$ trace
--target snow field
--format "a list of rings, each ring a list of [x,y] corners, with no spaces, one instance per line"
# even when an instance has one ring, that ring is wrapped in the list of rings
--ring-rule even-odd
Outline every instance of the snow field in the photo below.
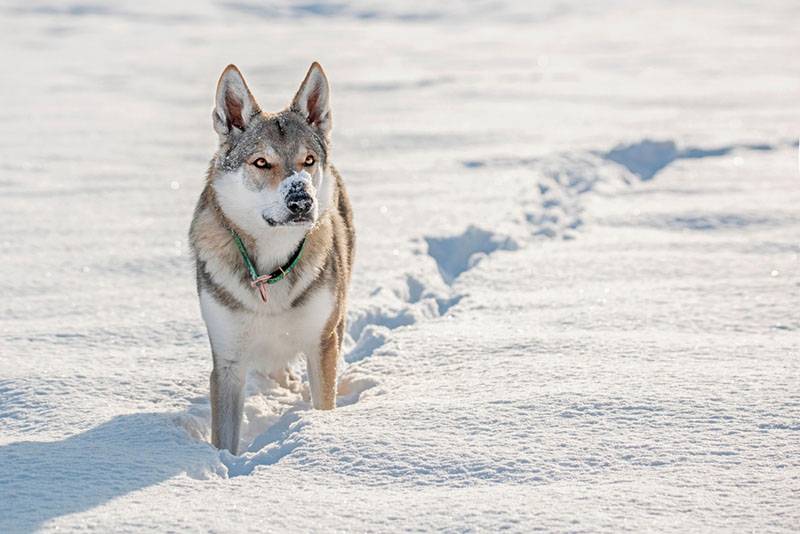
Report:
[[[788,60],[798,47],[796,4],[542,2],[456,3],[315,2],[305,5],[247,2],[9,3],[0,10],[0,49],[13,76],[4,77],[0,151],[0,532],[57,531],[420,531],[795,531],[799,523],[798,270],[797,108],[799,65]],[[214,141],[209,118],[214,83],[224,64],[238,63],[265,109],[283,107],[313,59],[321,60],[333,85],[335,161],[345,178],[356,212],[358,248],[337,411],[310,411],[304,386],[251,376],[241,457],[217,452],[207,444],[209,351],[196,300],[185,233]]]

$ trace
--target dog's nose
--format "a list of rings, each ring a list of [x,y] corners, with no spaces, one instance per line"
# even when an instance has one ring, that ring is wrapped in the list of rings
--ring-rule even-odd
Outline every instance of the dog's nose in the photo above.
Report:
[[[313,200],[309,193],[304,190],[293,190],[286,198],[286,202],[287,208],[291,211],[293,215],[299,216],[304,215],[310,212],[313,206]]]

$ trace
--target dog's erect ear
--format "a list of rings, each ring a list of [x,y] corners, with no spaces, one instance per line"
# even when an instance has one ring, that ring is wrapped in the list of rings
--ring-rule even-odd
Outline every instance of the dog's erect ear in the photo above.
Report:
[[[327,141],[332,127],[332,120],[330,106],[330,94],[328,82],[325,74],[319,63],[314,61],[292,102],[290,109],[301,114],[313,128],[317,129]]]
[[[249,89],[240,71],[235,65],[231,64],[226,67],[218,81],[215,102],[215,108],[213,112],[213,122],[215,131],[222,136],[226,136],[236,132],[245,130],[249,121],[259,110],[258,104]]]

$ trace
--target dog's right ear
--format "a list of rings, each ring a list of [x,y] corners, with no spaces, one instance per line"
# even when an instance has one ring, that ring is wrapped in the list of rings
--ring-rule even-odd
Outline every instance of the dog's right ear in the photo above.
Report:
[[[252,117],[260,111],[258,104],[249,89],[240,71],[235,65],[231,64],[226,67],[218,81],[216,93],[215,108],[212,114],[214,129],[222,138],[245,130]]]

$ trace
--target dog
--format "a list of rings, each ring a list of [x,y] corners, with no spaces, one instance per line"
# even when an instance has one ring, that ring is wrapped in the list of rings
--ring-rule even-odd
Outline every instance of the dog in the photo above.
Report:
[[[198,297],[211,348],[213,364],[210,380],[213,445],[237,455],[247,372],[254,369],[285,379],[288,366],[299,356],[305,355],[311,402],[315,409],[334,410],[337,390],[337,368],[344,333],[347,294],[354,256],[355,237],[351,207],[342,179],[330,160],[331,116],[329,83],[321,66],[314,61],[289,107],[276,113],[262,112],[239,69],[234,64],[225,68],[217,84],[212,126],[219,137],[219,146],[209,166],[205,185],[196,206],[188,235],[195,260]]]

